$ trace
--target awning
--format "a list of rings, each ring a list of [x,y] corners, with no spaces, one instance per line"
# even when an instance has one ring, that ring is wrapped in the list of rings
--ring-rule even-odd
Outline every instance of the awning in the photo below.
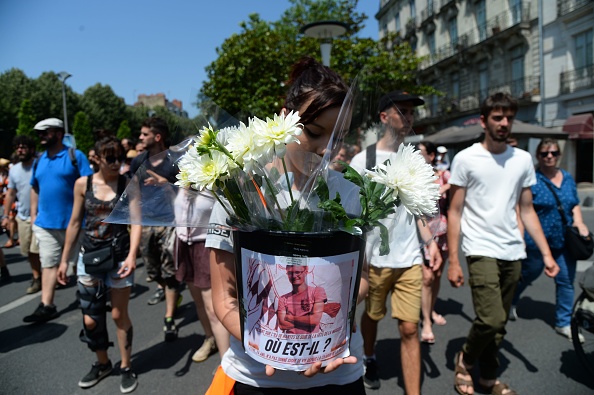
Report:
[[[594,117],[592,113],[588,113],[586,114],[574,115],[568,118],[565,123],[563,127],[563,131],[569,134],[569,139],[592,139],[594,135],[593,129]]]

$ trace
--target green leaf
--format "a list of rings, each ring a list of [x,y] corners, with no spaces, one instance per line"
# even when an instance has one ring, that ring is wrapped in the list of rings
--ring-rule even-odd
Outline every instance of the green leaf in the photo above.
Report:
[[[379,251],[381,257],[382,256],[389,254],[390,250],[389,243],[389,233],[387,227],[381,223],[377,222],[375,225],[380,229],[380,247]]]

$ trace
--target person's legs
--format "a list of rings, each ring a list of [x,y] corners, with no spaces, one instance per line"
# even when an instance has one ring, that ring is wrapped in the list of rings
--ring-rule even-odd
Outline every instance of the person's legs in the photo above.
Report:
[[[28,257],[34,281],[36,279],[40,281],[41,273],[41,265],[39,255],[39,248],[37,244],[37,240],[32,230],[30,219],[26,220],[23,220],[17,217],[16,220],[19,234],[21,254]]]
[[[395,269],[397,275],[391,299],[392,313],[392,317],[398,319],[398,325],[401,337],[401,350],[402,372],[406,394],[420,394],[420,385],[421,365],[420,346],[418,334],[418,325],[421,309],[421,299],[423,279],[422,265],[415,265],[409,268]]]
[[[121,368],[123,369],[131,367],[131,358],[133,334],[133,330],[128,311],[128,305],[131,292],[131,287],[127,287],[125,288],[112,288],[111,290],[112,318],[116,326],[116,332],[121,359]]]
[[[401,356],[402,374],[404,379],[405,393],[411,395],[420,394],[421,370],[421,360],[420,345],[418,335],[418,324],[409,322],[399,321],[398,325],[401,338]]]
[[[567,252],[555,254],[555,259],[560,269],[559,272],[555,278],[556,288],[556,299],[555,322],[555,327],[562,328],[570,326],[571,321],[571,317],[574,299],[574,283],[577,263],[573,258],[569,256]]]
[[[421,334],[423,342],[434,343],[434,335],[432,331],[432,316],[434,299],[433,296],[433,284],[435,281],[435,273],[427,265],[422,265],[423,278],[422,295],[422,304],[421,308],[422,312],[422,332]]]

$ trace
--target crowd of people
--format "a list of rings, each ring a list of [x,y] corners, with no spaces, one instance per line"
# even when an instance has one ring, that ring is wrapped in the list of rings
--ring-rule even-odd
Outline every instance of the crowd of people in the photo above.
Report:
[[[156,305],[164,300],[163,341],[175,341],[178,334],[174,315],[187,286],[206,337],[191,359],[200,363],[218,352],[221,362],[209,394],[217,394],[225,386],[235,394],[275,394],[286,388],[297,394],[364,394],[367,389],[380,389],[380,364],[375,355],[378,322],[387,314],[386,300],[391,293],[391,314],[398,326],[403,383],[407,394],[421,394],[421,344],[435,344],[433,325],[447,325],[446,319],[434,309],[444,271],[451,285],[458,288],[466,282],[460,257],[465,257],[475,316],[465,342],[455,357],[454,387],[459,394],[475,393],[471,370],[478,364],[478,384],[492,394],[513,395],[516,391],[498,379],[498,354],[508,319],[519,319],[516,305],[523,291],[543,272],[556,280],[555,331],[571,339],[569,328],[576,264],[563,245],[563,223],[575,225],[583,235],[589,233],[581,214],[575,183],[570,174],[557,166],[562,151],[557,140],[544,139],[536,149],[537,169],[531,154],[508,144],[518,104],[508,94],[496,93],[483,102],[480,117],[485,139],[458,153],[449,165],[446,149],[424,140],[417,144],[418,151],[433,168],[440,187],[439,213],[429,221],[420,220],[401,208],[382,222],[390,234],[390,254],[379,255],[380,231],[376,228],[368,234],[358,302],[365,303],[359,329],[352,333],[349,357],[336,359],[323,366],[320,360],[299,374],[274,369],[251,358],[243,351],[233,239],[230,232],[210,232],[208,227],[120,225],[104,222],[133,176],[140,177],[140,196],[163,183],[174,183],[179,170],[169,155],[160,155],[170,146],[168,125],[162,118],[150,117],[142,124],[138,142],[102,132],[88,156],[63,144],[64,124],[56,118],[42,120],[33,127],[44,153],[36,153],[36,140],[20,135],[12,141],[17,161],[3,177],[3,227],[12,234],[5,248],[19,245],[32,270],[27,294],[41,292],[41,301],[33,313],[22,318],[25,323],[44,323],[60,315],[53,299],[58,285],[65,285],[74,272],[83,321],[80,338],[94,354],[91,370],[77,384],[82,388],[91,388],[112,372],[113,365],[107,352],[112,343],[107,330],[107,313],[112,311],[120,360],[121,393],[130,393],[138,387],[138,378],[132,368],[133,325],[128,306],[138,260],[141,256],[148,278],[157,285],[147,304]],[[298,136],[299,144],[288,144],[287,151],[297,150],[324,155],[348,89],[339,75],[311,58],[304,58],[293,66],[283,111],[299,111],[304,132]],[[341,144],[330,167],[337,178],[346,163],[362,174],[390,158],[413,129],[415,108],[424,104],[423,98],[403,91],[390,91],[380,99],[377,113],[381,127],[377,142],[360,151],[358,145]],[[278,311],[278,325],[289,333],[317,333],[319,320],[302,321],[299,315],[321,315],[326,298],[324,289],[306,284],[307,269],[289,265],[285,268],[293,290],[282,297]],[[226,226],[229,213],[207,193],[193,194],[180,190],[175,200],[175,216],[180,222]],[[300,163],[287,163],[293,173],[292,188],[298,191],[304,174],[299,174]],[[10,276],[0,249],[1,281],[9,281]],[[336,184],[341,191],[354,188],[347,181]],[[299,313],[307,298],[310,310]]]

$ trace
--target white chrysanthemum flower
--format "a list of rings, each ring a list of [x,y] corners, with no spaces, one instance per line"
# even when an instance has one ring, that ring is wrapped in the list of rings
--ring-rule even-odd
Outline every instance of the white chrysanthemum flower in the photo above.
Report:
[[[373,170],[366,170],[366,175],[376,182],[385,185],[390,188],[394,198],[399,198],[402,204],[409,213],[416,216],[427,215],[434,215],[437,211],[437,202],[439,199],[439,185],[435,181],[437,178],[431,165],[427,164],[422,156],[410,145],[401,144],[396,154],[391,154],[389,160],[384,164],[380,164]]]
[[[261,155],[258,161],[262,164],[270,162],[275,155],[280,158],[284,157],[286,150],[286,145],[295,142],[300,143],[296,136],[301,135],[303,125],[299,123],[300,118],[298,112],[291,111],[287,114],[274,115],[273,119],[268,118],[264,121],[257,118],[250,119],[250,128],[252,128],[255,135],[254,139]]]
[[[211,190],[215,190],[217,181],[224,181],[228,178],[231,167],[231,162],[226,155],[218,151],[211,151],[211,156],[207,155],[197,156],[197,159],[185,162],[180,161],[180,174],[177,179],[181,182],[186,181],[194,188],[200,191],[206,189]]]
[[[258,159],[256,151],[257,148],[255,143],[253,130],[241,122],[239,126],[229,130],[227,138],[227,143],[225,147],[231,154],[236,162],[243,165],[246,172],[249,172],[253,161]]]
[[[220,145],[225,146],[228,144],[228,139],[231,134],[235,132],[235,130],[239,127],[235,126],[230,126],[232,127],[226,127],[219,130],[216,135],[216,140]]]
[[[198,138],[194,141],[198,144],[196,145],[209,147],[212,146],[217,137],[217,132],[213,129],[211,125],[209,123],[208,127],[204,127],[200,130]]]

